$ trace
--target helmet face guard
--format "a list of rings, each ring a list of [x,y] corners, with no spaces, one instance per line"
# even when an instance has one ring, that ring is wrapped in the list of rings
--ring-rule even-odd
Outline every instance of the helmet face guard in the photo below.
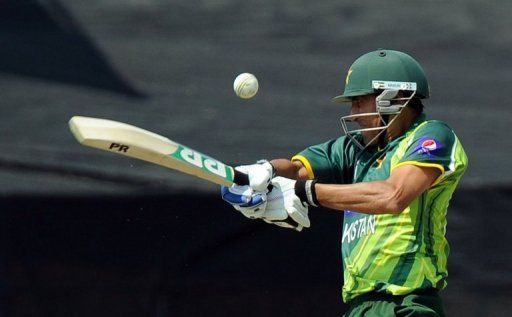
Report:
[[[341,124],[344,131],[359,148],[364,149],[374,142],[393,122],[412,98],[430,98],[430,89],[426,76],[420,64],[411,56],[403,52],[392,50],[379,49],[360,56],[349,68],[345,81],[344,93],[334,98],[335,102],[350,102],[356,97],[378,93],[376,100],[376,112],[345,116],[341,118]],[[352,122],[356,117],[379,116],[382,126],[372,128],[356,129],[349,129],[347,123]],[[354,136],[356,132],[381,130],[378,135],[365,145],[360,143]],[[406,97],[398,97],[400,91],[407,92]],[[395,115],[393,119],[388,122],[388,115]]]
[[[407,106],[410,101],[416,94],[416,83],[412,82],[399,82],[377,81],[373,81],[373,85],[374,89],[383,91],[375,98],[376,108],[376,112],[365,113],[345,116],[340,118],[340,122],[345,135],[349,137],[353,143],[362,150],[366,149],[370,145],[383,133],[387,130],[387,129],[395,120],[401,112],[403,108]],[[371,116],[378,116],[382,125],[377,127],[367,128],[349,128],[347,123],[354,122],[354,118],[368,117]],[[356,133],[365,132],[366,131],[380,131],[375,137],[365,144],[363,144],[354,137]],[[400,91],[408,91],[412,93],[407,97],[397,97]],[[383,117],[389,115],[396,115],[389,121]]]

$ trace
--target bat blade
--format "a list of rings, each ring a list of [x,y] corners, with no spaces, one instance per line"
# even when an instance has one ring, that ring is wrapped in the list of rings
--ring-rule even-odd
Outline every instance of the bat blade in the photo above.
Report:
[[[231,186],[237,177],[237,183],[242,184],[248,182],[245,175],[235,171],[232,167],[206,155],[155,133],[124,123],[111,120],[78,116],[73,116],[69,122],[70,130],[80,144],[153,163],[172,169],[187,173],[220,185]]]

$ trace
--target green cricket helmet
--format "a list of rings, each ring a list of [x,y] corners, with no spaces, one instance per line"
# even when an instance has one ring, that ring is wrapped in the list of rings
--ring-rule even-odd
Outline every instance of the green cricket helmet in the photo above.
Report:
[[[345,80],[345,89],[342,95],[332,98],[337,102],[350,102],[353,97],[361,96],[375,93],[382,90],[387,89],[413,91],[415,96],[421,98],[428,98],[430,95],[429,85],[424,71],[420,65],[414,58],[407,54],[399,51],[382,49],[367,53],[358,58],[350,67]]]
[[[399,115],[413,98],[428,98],[430,95],[429,86],[424,71],[417,61],[407,54],[397,51],[380,49],[365,54],[358,58],[351,66],[346,77],[345,92],[333,99],[338,102],[349,102],[355,97],[373,94],[377,94],[375,101],[375,112],[352,114],[340,117],[340,121],[344,133],[362,150],[375,142],[388,128],[398,116],[393,116],[390,120],[390,115]],[[355,122],[357,118],[367,117],[376,116],[380,118],[380,126],[363,128],[350,128],[349,124]],[[355,136],[366,131],[380,131],[376,136],[365,144],[361,143]],[[400,90],[409,94],[400,94]]]

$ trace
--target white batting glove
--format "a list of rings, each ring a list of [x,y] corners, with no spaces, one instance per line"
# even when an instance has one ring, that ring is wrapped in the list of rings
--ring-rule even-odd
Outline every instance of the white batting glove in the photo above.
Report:
[[[303,203],[299,197],[295,194],[296,181],[294,180],[282,177],[276,177],[271,180],[272,189],[267,196],[267,202],[265,211],[262,217],[262,219],[268,223],[274,224],[282,227],[295,229],[295,230],[300,231],[305,227],[310,227],[310,221],[308,217],[308,207],[307,203]]]
[[[234,167],[239,171],[247,174],[249,181],[249,186],[257,192],[266,192],[269,184],[275,173],[274,168],[270,162],[266,160],[260,160],[255,164],[249,165],[245,165]]]

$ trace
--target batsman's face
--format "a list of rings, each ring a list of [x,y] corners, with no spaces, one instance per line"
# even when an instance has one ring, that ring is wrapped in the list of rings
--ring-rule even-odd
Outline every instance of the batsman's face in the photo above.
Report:
[[[376,105],[375,101],[376,97],[375,95],[356,96],[352,101],[351,110],[351,115],[356,115],[368,113],[376,113]],[[381,121],[379,115],[368,116],[356,117],[351,120],[356,123],[362,128],[373,128],[381,126]],[[367,144],[380,133],[379,129],[374,131],[362,131],[363,136],[365,144],[371,146],[376,144],[378,140],[374,140],[374,144]]]

